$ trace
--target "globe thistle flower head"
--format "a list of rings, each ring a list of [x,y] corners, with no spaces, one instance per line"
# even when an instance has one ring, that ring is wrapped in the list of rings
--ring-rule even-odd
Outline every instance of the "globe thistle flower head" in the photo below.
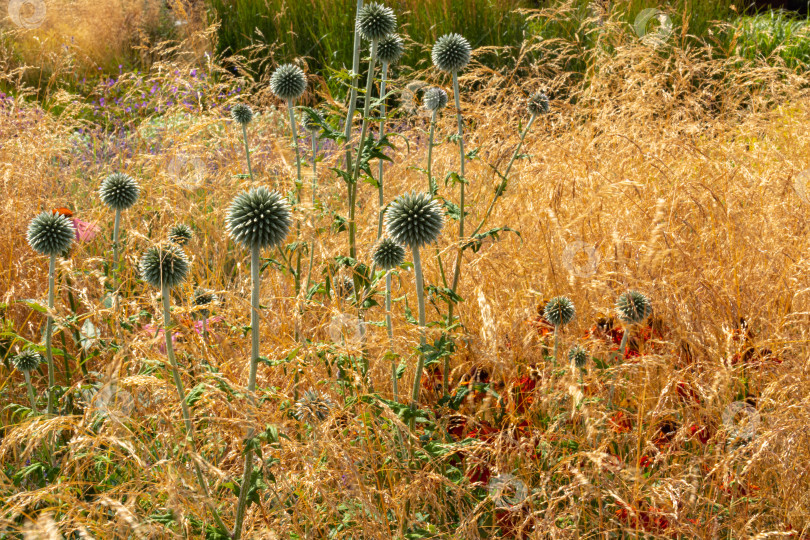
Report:
[[[270,77],[270,89],[277,97],[285,101],[298,99],[304,92],[307,86],[307,81],[304,72],[297,66],[293,64],[284,64],[277,68]]]
[[[440,205],[427,193],[412,192],[397,197],[388,208],[385,215],[387,234],[393,241],[412,248],[417,248],[436,241],[444,223],[444,217]]]
[[[301,398],[295,404],[294,416],[301,422],[316,423],[320,422],[326,419],[331,411],[334,407],[334,403],[325,396],[317,392],[310,390],[306,390]]]
[[[245,126],[251,122],[253,117],[253,110],[247,105],[242,103],[234,105],[231,109],[230,114],[232,119],[237,123],[243,126]]]
[[[635,324],[644,321],[652,312],[652,305],[648,298],[642,293],[635,291],[629,291],[618,298],[616,309],[620,319],[624,322],[630,324]]]
[[[340,297],[346,299],[350,298],[354,293],[354,282],[352,278],[347,276],[337,276],[334,283],[335,289],[335,293]]]
[[[544,316],[553,326],[562,326],[568,324],[575,317],[575,311],[573,302],[567,297],[560,296],[551,299],[545,307],[544,312]]]
[[[425,92],[423,96],[423,103],[425,108],[431,111],[438,111],[444,109],[448,102],[448,96],[446,91],[437,87],[432,87]]]
[[[300,116],[300,123],[306,131],[312,133],[316,133],[321,129],[321,125],[317,122],[309,114],[303,113]],[[319,112],[315,110],[316,117],[320,122],[324,122],[323,115]]]
[[[384,237],[375,246],[372,256],[374,264],[386,271],[388,271],[399,266],[404,261],[405,253],[404,247],[390,238]]]
[[[288,234],[292,219],[292,213],[288,203],[278,191],[271,191],[264,187],[258,187],[237,195],[229,208],[226,220],[228,232],[235,241],[247,248],[256,248],[274,247],[280,244]]]
[[[109,207],[114,210],[124,210],[130,208],[136,201],[140,192],[140,187],[137,181],[130,176],[124,173],[116,172],[108,176],[102,181],[99,192],[101,200]]]
[[[588,354],[586,350],[582,347],[577,345],[573,347],[569,350],[568,357],[571,362],[579,369],[583,369],[587,362],[588,358]]]
[[[469,63],[471,56],[471,47],[468,41],[462,35],[455,33],[442,35],[436,42],[432,50],[432,57],[433,63],[439,70],[451,73],[460,71]]]
[[[393,33],[381,39],[378,43],[377,55],[379,60],[382,62],[390,65],[396,63],[402,57],[404,50],[403,42],[400,36],[395,33]]]
[[[12,361],[13,366],[18,370],[22,372],[29,373],[37,368],[42,361],[42,357],[39,353],[32,349],[25,349],[14,357]]]
[[[189,226],[184,224],[179,224],[171,227],[168,237],[170,241],[178,245],[183,246],[189,242],[193,236],[193,232]]]
[[[73,223],[61,214],[46,211],[38,215],[30,222],[27,233],[27,240],[32,249],[44,255],[60,255],[69,249],[75,238],[76,233]]]
[[[218,302],[218,297],[212,290],[201,288],[197,288],[194,292],[193,303],[200,314],[204,317],[208,317],[210,313],[209,309],[212,305],[216,305]]]
[[[369,41],[380,40],[395,32],[396,28],[396,15],[392,9],[376,2],[365,5],[358,14],[356,24],[357,30],[361,37]]]
[[[530,113],[535,116],[540,116],[548,113],[550,107],[548,97],[543,92],[538,92],[531,95],[528,100],[527,107]]]
[[[188,258],[180,247],[171,243],[151,247],[143,253],[140,263],[140,270],[142,279],[149,284],[159,289],[171,289],[180,284],[186,277],[189,271],[190,265]]]

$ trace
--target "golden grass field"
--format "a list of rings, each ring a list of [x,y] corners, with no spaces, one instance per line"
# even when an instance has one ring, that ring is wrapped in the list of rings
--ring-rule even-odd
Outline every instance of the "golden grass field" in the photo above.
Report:
[[[211,519],[184,451],[199,459],[224,522],[232,526],[237,497],[229,486],[241,479],[244,430],[275,426],[282,437],[261,442],[267,484],[246,514],[245,538],[401,538],[536,538],[810,538],[810,425],[808,180],[810,107],[807,77],[764,63],[706,59],[705,49],[672,47],[664,55],[608,24],[605,33],[614,50],[595,53],[587,84],[568,76],[563,60],[581,53],[572,47],[519,74],[474,64],[460,77],[467,149],[480,149],[467,166],[469,224],[481,220],[497,182],[491,166],[503,168],[517,146],[528,92],[546,90],[552,110],[533,125],[505,192],[484,228],[512,228],[464,255],[450,387],[473,386],[458,412],[438,405],[441,393],[424,386],[420,405],[434,416],[436,432],[411,431],[378,396],[392,398],[385,326],[369,324],[364,344],[335,342],[330,334],[333,317],[358,311],[346,300],[316,292],[298,321],[291,275],[271,264],[262,272],[261,351],[255,407],[245,397],[250,350],[250,256],[225,234],[225,211],[236,193],[255,184],[290,191],[296,170],[284,105],[272,98],[265,84],[231,76],[221,87],[241,89],[224,103],[249,102],[258,114],[248,128],[255,183],[247,178],[240,130],[219,107],[189,115],[170,107],[158,124],[145,119],[124,135],[89,135],[77,146],[76,128],[88,126],[70,95],[53,95],[65,105],[57,114],[21,98],[4,101],[0,111],[0,206],[6,221],[0,236],[0,308],[8,351],[0,372],[0,538],[194,538]],[[25,228],[36,213],[58,207],[69,207],[77,218],[99,225],[98,235],[58,261],[55,348],[57,384],[67,387],[59,416],[22,413],[12,405],[28,406],[23,376],[7,362],[27,340],[39,344],[45,317],[22,300],[46,303],[48,261],[28,247]],[[141,253],[180,222],[193,227],[191,277],[173,293],[177,353],[187,391],[192,392],[197,447],[183,450],[184,430],[160,335],[143,327],[162,323],[159,299],[136,272]],[[612,316],[617,297],[631,288],[650,296],[655,322],[634,330],[638,355],[588,367],[582,377],[566,361],[550,362],[551,335],[538,330],[538,305],[564,294],[576,305],[576,318],[561,334],[561,357],[575,343],[606,362],[612,345],[597,326],[598,319]],[[347,215],[345,184],[327,169],[340,166],[342,152],[333,152],[318,164],[318,207],[311,206],[308,165],[302,204],[295,209],[303,240],[317,238],[312,280],[335,279],[334,258],[348,253],[346,233],[331,230],[329,210]],[[113,217],[96,196],[101,178],[118,169],[141,182],[141,199],[123,215],[122,303],[117,317],[103,302]],[[386,198],[426,186],[426,118],[404,115],[390,121],[411,143],[394,138],[393,164],[386,164]],[[419,331],[406,317],[405,306],[416,312],[413,271],[404,267],[393,277],[395,352],[407,363],[399,388],[411,388]],[[370,265],[378,210],[376,189],[364,183],[359,188],[358,259]],[[459,167],[452,102],[439,121],[433,171],[440,180]],[[296,368],[298,393],[316,389],[335,404],[321,423],[293,418]],[[741,400],[760,416],[754,437],[740,444],[722,414]],[[206,338],[194,330],[193,287],[212,288],[220,298]],[[514,475],[528,489],[516,504],[499,508],[488,486],[497,475]],[[122,405],[106,418],[79,399],[106,384],[121,392]],[[594,273],[570,271],[565,249],[577,242],[593,247],[599,259]],[[340,355],[360,357],[365,350],[370,365],[368,381],[350,368],[341,384],[334,365]],[[205,171],[203,187],[190,190],[178,184],[178,172],[197,158]],[[455,255],[457,226],[449,219],[437,246],[448,269]],[[87,375],[77,365],[83,352],[74,335],[89,319],[101,338],[85,349]],[[313,73],[305,100],[339,109]],[[146,76],[160,85],[174,68],[185,74],[191,66],[167,59]],[[428,286],[442,282],[433,247],[422,252]],[[399,91],[414,77],[453,89],[433,72],[397,77],[389,85]],[[428,302],[427,322],[440,323],[447,308],[435,298]],[[42,463],[52,477],[16,476],[33,463]],[[416,461],[401,459],[398,433],[418,452]],[[365,311],[366,321],[382,323],[386,313],[378,306]],[[35,371],[32,382],[42,397],[48,378]],[[440,195],[454,201],[458,190],[440,183]],[[442,327],[428,325],[429,342],[440,338]],[[582,250],[573,260],[575,270],[586,263]]]

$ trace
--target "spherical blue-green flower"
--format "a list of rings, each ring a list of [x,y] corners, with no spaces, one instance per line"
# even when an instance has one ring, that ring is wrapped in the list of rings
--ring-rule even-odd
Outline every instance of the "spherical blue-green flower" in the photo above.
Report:
[[[259,247],[257,248],[274,247],[282,243],[288,233],[292,220],[292,214],[290,206],[280,193],[276,191],[270,191],[263,186],[240,194],[234,199],[228,211],[226,222],[228,231],[231,237],[237,242],[248,248]]]
[[[184,281],[190,269],[190,264],[188,258],[179,246],[169,243],[151,247],[144,252],[140,262],[140,271],[143,280],[154,287],[162,290],[163,288],[170,289],[175,287]]]
[[[629,291],[619,297],[616,307],[617,313],[622,321],[629,324],[635,324],[644,321],[652,312],[652,305],[648,298],[642,293],[635,291]]]
[[[190,241],[193,236],[192,229],[187,225],[183,224],[179,224],[171,228],[168,236],[170,241],[176,244],[181,246],[185,245]]]
[[[13,356],[12,363],[17,370],[28,373],[36,369],[43,360],[41,355],[37,352],[31,349],[25,349],[14,357]]]
[[[468,41],[462,36],[456,33],[452,33],[441,36],[436,42],[432,50],[432,59],[434,64],[439,70],[451,73],[460,71],[469,63],[471,56],[471,47]]]
[[[424,92],[423,98],[423,103],[425,108],[431,111],[438,111],[446,107],[448,100],[448,96],[446,91],[441,88],[433,87]]]
[[[545,307],[544,312],[544,316],[553,326],[562,326],[568,324],[575,317],[575,311],[573,302],[567,297],[560,296],[551,299]]]
[[[548,113],[550,107],[548,97],[543,92],[538,92],[531,95],[528,101],[527,107],[531,115],[539,116]]]
[[[375,265],[387,271],[397,267],[403,263],[405,256],[405,249],[402,245],[387,237],[385,237],[379,240],[374,249],[372,256]]]
[[[44,255],[60,255],[69,249],[75,237],[75,229],[71,221],[61,214],[46,211],[38,215],[30,222],[27,233],[27,240],[32,249]]]
[[[358,32],[362,38],[369,41],[380,40],[395,32],[396,28],[396,16],[392,9],[385,6],[379,3],[371,3],[364,6],[357,15],[356,27]]]
[[[101,200],[109,207],[114,210],[124,210],[130,208],[136,201],[140,192],[140,187],[137,181],[130,176],[124,173],[117,172],[111,174],[103,180],[99,190]]]
[[[248,124],[252,121],[253,115],[253,111],[248,105],[244,104],[235,104],[231,109],[230,114],[232,119],[239,124],[244,126]]]
[[[386,211],[385,217],[387,234],[393,241],[412,248],[417,248],[437,240],[444,223],[444,217],[440,205],[427,193],[412,192],[398,197],[393,201]]]
[[[582,370],[585,366],[589,357],[587,351],[582,347],[577,345],[571,348],[568,353],[569,361],[573,362],[576,367]]]
[[[305,92],[307,85],[307,81],[304,72],[297,66],[293,64],[284,64],[276,69],[271,76],[270,81],[270,89],[276,96],[285,101],[298,99]]]
[[[300,123],[307,132],[314,133],[320,131],[321,127],[321,123],[325,122],[323,115],[319,111],[315,111],[315,119],[310,114],[302,112],[300,115]]]
[[[377,52],[378,59],[383,63],[392,64],[396,63],[402,57],[404,50],[403,42],[401,38],[398,34],[392,33],[379,41]]]
[[[194,292],[193,303],[199,313],[204,317],[208,317],[210,312],[209,308],[219,302],[218,297],[212,290],[201,288],[197,288]]]

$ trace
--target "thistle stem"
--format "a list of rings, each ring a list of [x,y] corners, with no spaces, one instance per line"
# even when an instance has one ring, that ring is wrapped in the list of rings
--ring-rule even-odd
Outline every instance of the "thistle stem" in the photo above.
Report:
[[[553,363],[555,370],[556,368],[558,350],[559,334],[560,326],[555,324],[554,339],[554,344]]]
[[[398,401],[398,388],[397,369],[396,362],[393,355],[394,349],[394,342],[391,311],[392,305],[391,295],[392,283],[392,278],[389,270],[386,274],[385,311],[386,309],[386,324],[389,341],[389,348],[392,355],[391,363],[392,375],[392,388],[394,401]]]
[[[184,387],[180,376],[178,367],[173,350],[171,331],[170,304],[169,289],[163,286],[161,290],[163,309],[163,319],[164,333],[167,355],[171,364],[173,377],[180,401],[186,433],[186,439],[191,445],[193,450],[195,445],[193,428],[188,407],[185,396]],[[228,531],[212,503],[208,486],[203,476],[202,471],[197,461],[191,458],[194,466],[196,476],[201,489],[202,489],[208,506],[218,527],[223,531]]]
[[[378,185],[379,199],[379,215],[377,237],[378,241],[382,237],[384,212],[384,190],[383,183],[384,161],[379,159]],[[381,120],[379,130],[380,140],[384,134],[386,110],[385,100],[383,98],[385,95],[388,70],[388,62],[382,62],[382,71],[380,89],[381,104],[380,109],[380,116]]]
[[[246,128],[246,124],[242,124],[243,138],[244,145],[245,149],[246,158],[250,179],[253,180],[252,167],[251,169],[250,153],[249,149],[247,132]]]
[[[26,382],[31,408],[34,413],[37,413],[36,402],[35,394],[31,382],[30,374],[28,371],[24,371],[24,375]]]
[[[317,161],[318,139],[316,133],[312,133],[312,175],[313,173],[311,189],[312,190],[311,199],[314,210],[316,202],[317,180]],[[308,294],[310,288],[314,256],[315,245],[317,238],[317,230],[310,249],[310,254],[307,280],[305,290],[305,294]]]
[[[112,282],[113,290],[117,297],[117,275],[119,264],[119,236],[120,226],[121,210],[116,208],[114,221],[113,242],[113,265],[111,275],[112,273]]]
[[[460,157],[460,173],[461,178],[460,195],[459,243],[453,280],[451,289],[452,293],[456,293],[460,276],[462,260],[465,217],[465,157],[463,135],[463,119],[460,106],[460,101],[458,75],[455,70],[452,75],[453,79],[454,93],[454,97],[457,114],[458,134]],[[448,324],[452,324],[454,307],[454,303],[450,302],[448,312]]]
[[[437,188],[432,176],[432,161],[435,129],[438,110],[434,110],[431,115],[428,149],[427,166],[429,190],[428,191],[432,196],[436,196]]]
[[[360,53],[361,40],[357,26],[355,25],[353,48],[353,56],[351,80],[351,87],[349,99],[348,110],[345,126],[344,136],[346,143],[346,172],[348,173],[352,168],[350,139],[353,123],[353,117],[356,109],[357,89],[357,82],[359,75]],[[355,187],[351,184],[347,185],[348,192],[348,200],[350,208],[349,236],[350,246],[350,255],[353,259],[356,255],[356,250],[353,217],[354,216],[355,192]],[[364,0],[357,0],[355,21],[364,5]]]
[[[49,386],[48,397],[48,406],[47,411],[49,415],[54,414],[55,404],[55,398],[54,391],[55,383],[54,364],[52,350],[53,318],[51,313],[54,307],[55,285],[55,270],[56,254],[51,254],[49,266],[49,281],[48,304],[48,314],[46,322],[46,334],[45,338],[46,344],[46,358],[48,365],[48,382]]]
[[[252,285],[251,308],[251,359],[248,386],[248,397],[255,406],[253,394],[255,390],[256,376],[259,354],[259,306],[260,284],[259,274],[260,264],[259,247],[254,245],[251,249],[251,277]],[[245,452],[244,472],[237,508],[233,536],[233,540],[238,540],[241,534],[249,487],[253,469],[253,457],[252,446],[247,445]],[[245,439],[250,439],[255,432],[251,426]]]
[[[422,268],[419,249],[416,245],[412,246],[418,305],[418,319],[420,330],[420,342],[422,349],[426,345],[425,314],[424,286]],[[424,355],[420,350],[412,392],[412,411],[414,415],[410,420],[410,429],[413,430],[415,426],[415,414],[418,404],[421,385],[421,378],[424,365]]]

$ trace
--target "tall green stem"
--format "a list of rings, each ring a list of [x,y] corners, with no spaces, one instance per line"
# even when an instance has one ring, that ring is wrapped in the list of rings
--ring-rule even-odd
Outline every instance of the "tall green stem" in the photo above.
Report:
[[[317,161],[318,139],[317,134],[313,132],[312,135],[312,174],[313,174],[311,186],[312,193],[311,198],[313,208],[314,210],[316,202],[317,180]],[[307,280],[305,290],[305,294],[308,294],[310,288],[314,256],[315,245],[317,238],[317,230],[310,247],[310,254]]]
[[[378,241],[382,237],[384,212],[384,190],[383,183],[384,159],[379,160],[378,185],[379,199],[379,213],[377,237]],[[380,139],[383,137],[384,133],[386,110],[386,104],[384,98],[386,90],[386,85],[388,69],[388,62],[382,62],[382,71],[380,89],[381,104],[380,109],[380,116],[381,120],[379,129]]]
[[[555,370],[556,368],[558,350],[559,334],[560,326],[555,324],[554,339],[554,344],[553,363]]]
[[[455,107],[456,105],[458,130],[457,131],[460,155],[460,174],[461,178],[460,195],[459,243],[456,262],[451,290],[456,293],[459,281],[462,261],[465,217],[465,186],[466,182],[465,173],[465,156],[463,134],[463,119],[460,104],[460,96],[458,78],[458,74],[454,71],[452,75],[453,79]],[[454,307],[454,303],[450,302],[448,312],[448,324],[452,324]]]
[[[117,294],[117,274],[119,267],[119,236],[120,226],[121,210],[116,208],[114,221],[113,242],[113,254],[112,281],[113,291]]]
[[[427,166],[429,190],[428,191],[432,196],[436,196],[437,188],[432,176],[432,161],[435,129],[438,110],[433,110],[431,116],[428,149],[428,161]]]
[[[248,396],[255,406],[253,395],[255,389],[257,368],[259,356],[259,306],[260,284],[260,256],[258,247],[254,246],[251,250],[251,277],[252,285],[251,308],[251,359],[248,386]],[[244,472],[236,514],[236,519],[233,534],[233,540],[239,540],[242,530],[242,525],[253,468],[252,446],[248,445],[245,452]],[[255,432],[251,426],[245,439],[250,439]]]
[[[164,286],[161,290],[163,309],[164,334],[167,354],[171,364],[173,377],[180,401],[185,427],[187,440],[193,449],[195,445],[194,440],[194,433],[183,385],[173,350],[170,309],[170,302],[169,289]],[[197,479],[206,499],[206,503],[211,511],[217,526],[223,531],[228,531],[213,505],[207,483],[204,478],[200,467],[197,461],[191,458],[193,463]]]
[[[253,180],[252,167],[251,169],[250,153],[249,149],[247,132],[246,128],[246,124],[242,124],[243,138],[244,145],[245,149],[246,158],[250,179]]]
[[[29,396],[32,411],[37,414],[36,400],[33,388],[31,382],[30,374],[28,371],[24,371],[24,375]]]
[[[353,123],[353,119],[356,108],[357,90],[357,83],[359,75],[360,53],[361,40],[357,26],[355,25],[353,48],[353,56],[351,86],[347,115],[344,133],[346,148],[346,173],[350,172],[352,168],[351,153],[351,146],[350,142]],[[356,195],[356,186],[349,183],[347,187],[348,193],[348,201],[350,209],[349,235],[350,249],[350,255],[353,259],[356,255],[355,237],[353,220]],[[357,0],[355,21],[364,5],[364,0]]]
[[[391,294],[392,284],[392,278],[389,270],[386,274],[385,311],[386,309],[386,324],[389,341],[389,347],[392,357],[391,362],[392,384],[393,397],[394,401],[398,401],[398,390],[397,367],[395,359],[393,355],[394,351],[394,342],[392,320],[391,310],[392,306]]]
[[[418,246],[412,246],[418,305],[418,319],[420,330],[420,343],[423,349],[426,343],[424,287],[421,260]],[[419,358],[416,369],[412,392],[412,403],[411,405],[414,415],[418,405],[421,384],[421,378],[424,365],[424,354],[420,351]],[[412,416],[410,420],[410,427],[413,431],[415,424],[415,418]]]
[[[56,254],[50,255],[49,272],[48,312],[46,324],[46,334],[45,338],[46,344],[46,358],[48,365],[48,379],[49,383],[48,400],[48,406],[47,411],[49,415],[54,414],[55,404],[55,372],[52,350],[53,318],[51,314],[54,307],[55,285],[55,272]]]

